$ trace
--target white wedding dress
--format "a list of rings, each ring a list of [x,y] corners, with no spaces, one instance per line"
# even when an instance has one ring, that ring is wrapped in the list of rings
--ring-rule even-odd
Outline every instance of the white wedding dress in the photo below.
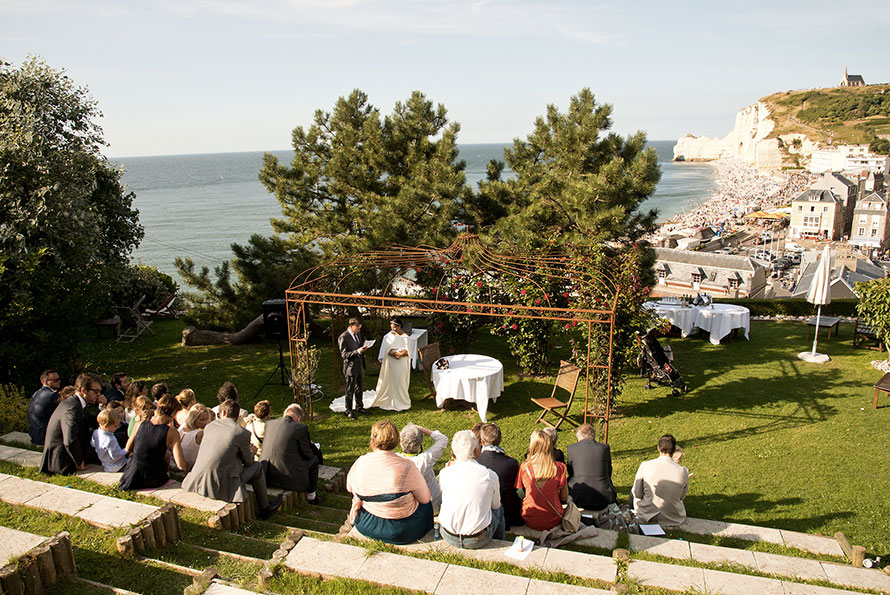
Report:
[[[407,355],[397,358],[389,355],[390,350],[408,350],[409,335],[404,333],[400,334],[389,332],[383,338],[378,358],[381,362],[381,367],[376,388],[376,398],[370,407],[376,407],[386,410],[403,411],[411,408],[409,392],[411,358]]]

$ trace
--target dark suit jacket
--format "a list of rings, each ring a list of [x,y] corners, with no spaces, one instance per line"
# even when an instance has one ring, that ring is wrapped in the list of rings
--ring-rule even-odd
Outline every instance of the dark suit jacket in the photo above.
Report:
[[[104,393],[107,401],[111,401],[114,400],[118,401],[123,402],[125,395],[121,391],[111,385],[105,393]]]
[[[616,492],[611,480],[612,468],[610,446],[588,438],[567,447],[567,469],[569,477],[569,488],[571,497],[577,506],[588,509],[597,510],[605,508],[608,504],[616,502]]]
[[[338,344],[340,355],[343,361],[343,373],[347,376],[362,374],[365,368],[364,353],[357,350],[363,345],[363,338],[360,331],[358,335],[359,341],[354,340],[348,329],[339,335],[338,340]]]
[[[29,434],[32,443],[36,445],[44,445],[47,424],[57,406],[57,401],[59,396],[57,392],[46,386],[43,386],[31,396],[29,407]]]
[[[519,464],[517,460],[502,453],[491,450],[484,450],[476,460],[480,464],[496,473],[499,483],[500,498],[504,507],[506,526],[520,526],[525,524],[521,516],[521,507],[522,503],[515,488],[515,483],[519,468]]]
[[[46,437],[40,471],[45,473],[54,474],[70,475],[75,473],[77,465],[84,462],[83,439],[86,429],[84,410],[77,396],[71,396],[60,403],[51,416],[47,425]]]
[[[205,427],[202,441],[195,464],[182,483],[183,489],[194,492],[209,498],[230,502],[241,502],[246,500],[249,495],[242,477],[242,469],[254,464],[254,457],[250,449],[250,432],[242,427],[234,420],[227,418],[220,418],[211,422]]]
[[[307,491],[309,486],[309,470],[313,465],[317,466],[319,462],[309,436],[308,425],[296,422],[289,415],[284,417],[267,422],[265,432],[261,460],[267,461],[266,478],[268,486],[294,491]]]

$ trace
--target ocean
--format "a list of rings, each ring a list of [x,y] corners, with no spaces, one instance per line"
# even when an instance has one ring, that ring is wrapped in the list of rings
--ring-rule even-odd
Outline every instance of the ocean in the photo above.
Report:
[[[205,266],[211,269],[231,258],[231,243],[246,243],[252,234],[272,235],[270,219],[281,216],[279,204],[257,179],[262,165],[263,152],[230,153],[141,157],[110,159],[124,169],[123,182],[136,196],[134,203],[146,232],[142,243],[133,256],[134,261],[154,266],[180,280],[173,262],[177,256],[189,257],[200,267]],[[651,141],[650,145],[656,150],[663,175],[652,197],[644,203],[644,208],[657,208],[662,221],[707,200],[716,187],[714,169],[706,163],[671,162],[674,141]],[[461,144],[459,157],[466,161],[466,181],[473,187],[486,176],[486,166],[492,158],[503,159],[504,144]],[[282,163],[290,163],[292,151],[272,151]]]

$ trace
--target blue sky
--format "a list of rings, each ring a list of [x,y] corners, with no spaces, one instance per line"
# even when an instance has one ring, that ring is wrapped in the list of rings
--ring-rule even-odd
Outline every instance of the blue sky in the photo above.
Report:
[[[77,0],[0,0],[0,57],[17,64],[29,54],[41,55],[52,67],[64,68],[99,101],[110,157],[122,156],[287,149],[293,127],[310,123],[315,109],[329,109],[338,97],[360,87],[384,113],[417,89],[448,108],[450,119],[461,123],[460,143],[503,142],[525,135],[549,102],[564,108],[570,96],[589,85],[599,100],[614,105],[614,129],[622,134],[644,129],[652,140],[674,139],[688,132],[722,137],[733,127],[735,111],[774,91],[836,85],[845,65],[869,82],[890,82],[886,31],[890,28],[886,3],[867,0],[853,3],[823,2],[542,2],[530,0],[169,0]]]

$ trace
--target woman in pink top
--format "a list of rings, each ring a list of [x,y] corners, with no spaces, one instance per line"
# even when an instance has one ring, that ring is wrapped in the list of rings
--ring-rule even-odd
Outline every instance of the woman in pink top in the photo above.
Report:
[[[400,456],[393,451],[399,444],[399,432],[390,420],[382,420],[372,425],[370,446],[371,452],[360,457],[353,465],[347,477],[347,490],[353,494],[353,507],[350,515],[357,530],[364,536],[393,544],[402,545],[416,541],[428,533],[433,527],[433,512],[428,485],[412,460]]]

